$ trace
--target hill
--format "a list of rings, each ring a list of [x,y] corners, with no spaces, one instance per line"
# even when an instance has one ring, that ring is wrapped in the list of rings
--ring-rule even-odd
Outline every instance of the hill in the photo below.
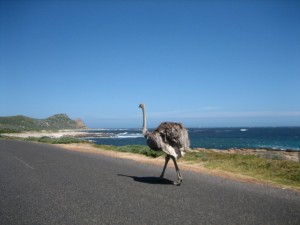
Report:
[[[44,119],[36,119],[20,115],[16,116],[4,117],[0,117],[0,132],[4,133],[5,132],[12,132],[29,131],[50,130],[73,129],[85,129],[87,128],[81,119],[73,120],[68,117],[68,115],[64,114],[57,114]]]

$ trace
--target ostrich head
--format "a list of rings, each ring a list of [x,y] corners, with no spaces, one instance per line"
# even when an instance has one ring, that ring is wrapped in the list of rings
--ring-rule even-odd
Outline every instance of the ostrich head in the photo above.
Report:
[[[139,108],[144,109],[144,104],[140,104],[139,107]]]

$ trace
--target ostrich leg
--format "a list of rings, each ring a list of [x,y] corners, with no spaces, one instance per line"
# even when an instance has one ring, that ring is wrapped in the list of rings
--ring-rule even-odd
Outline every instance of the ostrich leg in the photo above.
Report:
[[[176,160],[174,156],[170,156],[172,159],[174,163],[176,169],[178,180],[178,182],[174,182],[174,185],[179,186],[181,183],[183,179],[178,166]]]
[[[160,178],[163,178],[164,176],[165,171],[168,163],[170,159],[170,155],[167,155],[165,158],[165,164],[162,172],[160,176]]]

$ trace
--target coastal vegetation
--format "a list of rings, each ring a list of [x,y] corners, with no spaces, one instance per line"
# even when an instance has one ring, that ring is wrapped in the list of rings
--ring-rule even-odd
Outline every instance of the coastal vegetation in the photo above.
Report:
[[[73,120],[68,117],[68,115],[64,114],[57,114],[44,119],[37,119],[24,116],[20,115],[16,116],[2,117],[0,117],[0,133],[12,133],[26,131],[33,131],[50,130],[57,131],[55,130],[70,129],[83,129],[87,128],[81,119]]]
[[[194,151],[190,152],[184,157],[184,161],[200,164],[206,168],[215,169],[245,175],[256,178],[273,182],[279,184],[291,186],[300,188],[300,163],[286,160],[261,158],[260,156],[254,155],[246,155],[235,153],[223,153],[222,151],[218,152],[206,150],[201,151]]]
[[[47,136],[44,136],[39,138],[37,137],[30,137],[23,139],[26,141],[31,141],[44,143],[53,144],[63,144],[80,143],[88,143],[88,141],[82,140],[77,138],[69,137],[52,138]]]

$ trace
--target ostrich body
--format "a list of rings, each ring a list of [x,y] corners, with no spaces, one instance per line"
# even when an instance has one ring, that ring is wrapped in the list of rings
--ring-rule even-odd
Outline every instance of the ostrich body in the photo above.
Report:
[[[185,151],[189,150],[190,141],[189,140],[188,133],[185,127],[181,123],[165,122],[160,124],[153,132],[149,132],[146,127],[146,113],[144,104],[140,104],[139,106],[142,110],[143,114],[143,134],[147,141],[147,145],[153,150],[157,151],[161,150],[166,153],[165,164],[162,172],[159,178],[163,178],[166,168],[170,158],[173,160],[178,177],[178,181],[173,183],[176,185],[180,185],[182,181],[182,176],[178,167],[177,163],[177,159],[183,156]]]

